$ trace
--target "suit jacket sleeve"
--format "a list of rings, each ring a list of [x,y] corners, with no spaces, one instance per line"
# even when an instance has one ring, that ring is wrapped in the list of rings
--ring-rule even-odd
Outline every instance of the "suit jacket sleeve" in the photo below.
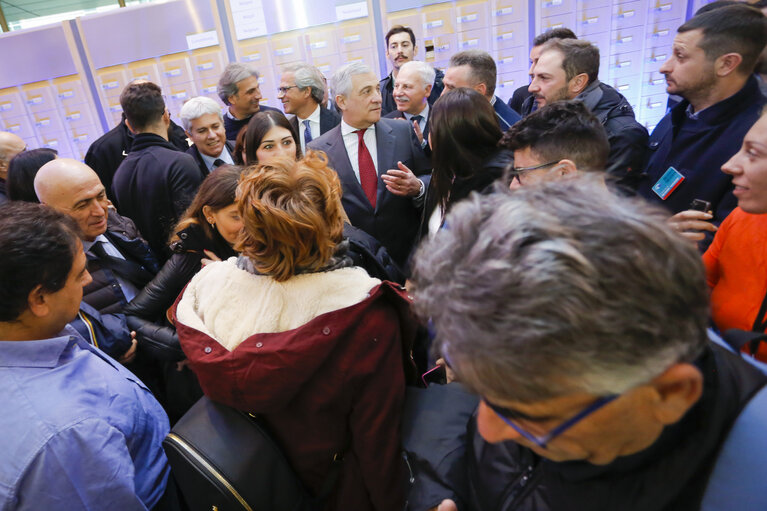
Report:
[[[638,189],[642,172],[646,163],[649,136],[646,129],[637,123],[632,123],[619,131],[613,136],[609,138],[610,149],[608,160],[607,173],[617,179],[618,184],[634,191]]]

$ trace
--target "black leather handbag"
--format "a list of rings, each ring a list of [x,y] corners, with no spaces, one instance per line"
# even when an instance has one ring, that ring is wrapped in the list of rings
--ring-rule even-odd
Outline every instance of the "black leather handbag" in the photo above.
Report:
[[[253,510],[306,511],[316,509],[316,500],[310,497],[277,444],[257,417],[211,401],[204,396],[179,420],[163,442],[176,481],[190,510],[220,511]]]

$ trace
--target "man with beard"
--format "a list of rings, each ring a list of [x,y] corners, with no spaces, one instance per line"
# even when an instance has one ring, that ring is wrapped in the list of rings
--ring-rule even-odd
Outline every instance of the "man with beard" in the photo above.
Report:
[[[647,130],[636,121],[632,107],[622,95],[612,87],[599,81],[598,77],[600,60],[599,48],[587,41],[571,39],[553,39],[545,44],[533,69],[529,91],[532,95],[523,102],[523,112],[531,113],[534,102],[539,108],[557,101],[575,99],[582,101],[604,127],[611,145],[606,170],[623,187],[635,190],[644,164],[648,135]]]
[[[741,3],[699,14],[678,28],[671,55],[659,70],[666,76],[668,93],[685,98],[663,118],[650,137],[648,161],[639,193],[651,201],[661,204],[674,213],[686,210],[694,198],[711,202],[714,223],[718,225],[736,205],[730,176],[721,172],[720,168],[739,148],[745,134],[758,118],[766,99],[760,92],[758,81],[752,74],[759,55],[767,42],[767,27],[764,15],[758,10]]]

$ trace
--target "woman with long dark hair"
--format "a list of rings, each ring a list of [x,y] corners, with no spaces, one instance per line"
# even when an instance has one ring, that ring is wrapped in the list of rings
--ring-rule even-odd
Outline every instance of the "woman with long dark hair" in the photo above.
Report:
[[[502,134],[493,108],[484,96],[470,88],[456,88],[442,95],[432,107],[429,138],[432,151],[433,172],[427,194],[420,232],[421,236],[435,233],[441,226],[445,215],[455,202],[465,198],[473,191],[481,193],[491,190],[493,182],[502,176],[505,168],[512,160],[512,153],[497,146]]]
[[[192,374],[182,367],[176,369],[176,363],[185,359],[175,330],[166,317],[166,313],[184,287],[201,268],[203,259],[226,259],[238,255],[233,247],[240,233],[242,224],[235,202],[235,193],[241,174],[241,167],[225,165],[216,169],[205,178],[192,202],[174,230],[170,243],[173,254],[152,281],[125,308],[129,328],[136,331],[139,348],[156,359],[166,363],[165,370],[167,399],[166,408],[172,421],[179,418],[202,394]]]
[[[248,124],[244,140],[246,159],[246,165],[252,165],[265,163],[273,158],[281,156],[291,156],[298,160],[302,155],[298,138],[288,120],[282,113],[272,110],[260,112],[253,116]]]

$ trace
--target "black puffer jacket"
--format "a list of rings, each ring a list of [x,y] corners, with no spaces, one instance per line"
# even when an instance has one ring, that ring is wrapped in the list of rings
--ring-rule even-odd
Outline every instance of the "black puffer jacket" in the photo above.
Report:
[[[151,275],[156,274],[159,267],[155,258],[148,245],[142,238],[134,223],[128,218],[120,216],[117,212],[110,208],[107,220],[107,230],[104,235],[121,253],[126,259],[142,266]],[[88,268],[93,280],[83,290],[83,301],[102,314],[123,313],[127,302],[118,282],[112,270],[103,267],[96,256],[89,252],[85,254],[88,260]],[[143,288],[148,282],[148,278],[144,280],[139,280],[131,282],[139,289]]]
[[[349,240],[349,249],[347,254],[352,260],[355,266],[363,267],[371,277],[394,282],[404,285],[406,279],[402,271],[397,264],[393,261],[385,247],[375,237],[345,222],[343,236]]]
[[[166,312],[186,285],[201,268],[201,260],[206,257],[203,251],[208,250],[214,253],[222,260],[237,255],[230,245],[214,230],[214,239],[208,238],[201,227],[194,224],[178,232],[180,240],[171,245],[172,255],[156,276],[134,299],[125,309],[129,328],[136,331],[138,343],[142,350],[148,352],[156,359],[167,361],[179,361],[186,358],[181,350],[176,332],[166,318]]]

